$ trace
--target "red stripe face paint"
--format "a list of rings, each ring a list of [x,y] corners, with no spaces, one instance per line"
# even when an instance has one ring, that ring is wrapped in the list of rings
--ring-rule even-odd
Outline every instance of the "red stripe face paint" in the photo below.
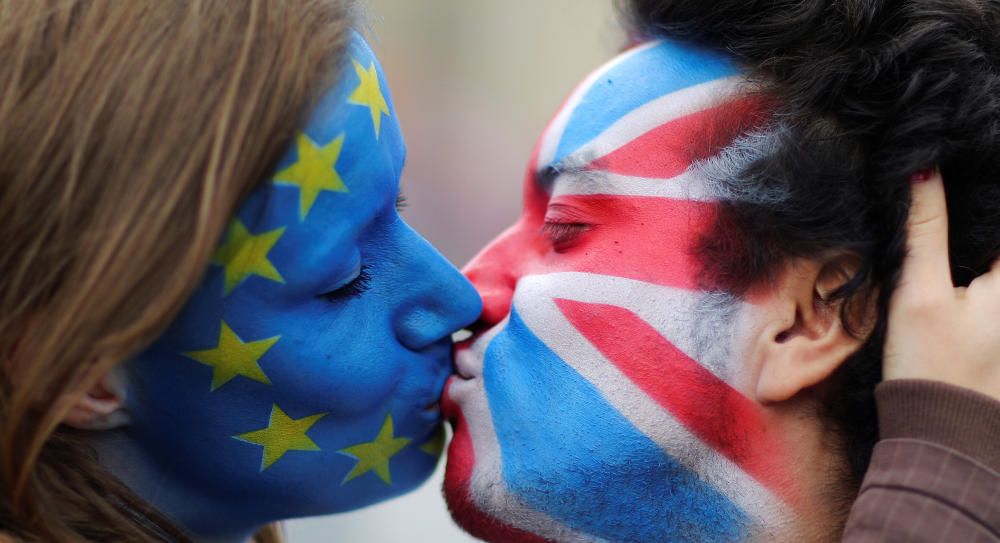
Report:
[[[657,403],[669,411],[686,427],[703,441],[724,455],[762,484],[789,501],[794,499],[793,493],[789,491],[782,467],[788,463],[784,444],[772,431],[759,406],[670,343],[655,329],[634,313],[614,305],[585,303],[557,298],[556,303],[568,320],[632,382]],[[711,398],[713,405],[706,406],[705,398]]]

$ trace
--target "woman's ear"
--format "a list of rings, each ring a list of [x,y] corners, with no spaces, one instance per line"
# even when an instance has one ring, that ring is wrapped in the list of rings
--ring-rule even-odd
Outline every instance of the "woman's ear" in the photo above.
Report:
[[[825,380],[852,354],[862,345],[870,324],[874,321],[875,307],[872,303],[852,304],[848,311],[851,327],[858,335],[852,334],[842,320],[843,300],[831,300],[831,295],[853,277],[859,267],[860,260],[855,254],[840,253],[818,260],[791,260],[781,272],[771,294],[763,299],[773,324],[765,328],[769,332],[759,339],[760,366],[756,386],[756,397],[762,403],[774,403],[789,400],[800,392]]]
[[[74,428],[86,430],[107,430],[126,425],[130,422],[124,406],[126,395],[126,380],[123,368],[120,366],[113,369],[104,376],[81,398],[74,404],[63,420],[63,424]]]

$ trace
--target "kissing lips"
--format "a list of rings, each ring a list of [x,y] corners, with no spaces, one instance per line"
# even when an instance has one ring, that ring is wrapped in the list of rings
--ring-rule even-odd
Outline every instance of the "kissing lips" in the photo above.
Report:
[[[481,377],[483,373],[483,363],[487,348],[495,337],[505,326],[507,321],[505,320],[481,334],[475,335],[465,341],[455,344],[454,349],[453,362],[456,373],[464,380],[473,380]]]
[[[456,345],[453,361],[456,374],[463,379],[468,380],[474,379],[481,374],[481,358],[477,361],[473,347],[466,343],[461,345]]]

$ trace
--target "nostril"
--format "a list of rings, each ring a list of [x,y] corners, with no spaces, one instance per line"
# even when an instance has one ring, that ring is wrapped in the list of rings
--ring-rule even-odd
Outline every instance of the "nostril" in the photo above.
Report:
[[[484,297],[484,305],[482,313],[476,325],[483,327],[480,329],[486,329],[504,320],[510,312],[511,302],[511,298],[509,295],[499,299],[495,298],[488,300]]]

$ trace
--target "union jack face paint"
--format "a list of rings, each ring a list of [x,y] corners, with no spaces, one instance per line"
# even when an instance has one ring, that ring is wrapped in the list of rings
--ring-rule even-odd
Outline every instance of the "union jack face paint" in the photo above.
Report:
[[[788,520],[795,500],[785,468],[785,446],[769,430],[767,416],[743,392],[746,380],[730,326],[747,310],[744,302],[703,290],[695,248],[714,216],[713,194],[691,165],[732,140],[728,129],[755,109],[738,91],[743,78],[725,56],[669,41],[654,41],[629,50],[596,71],[577,88],[544,132],[527,171],[522,217],[488,246],[465,270],[485,301],[482,320],[492,327],[457,348],[456,372],[445,391],[445,408],[455,426],[444,490],[455,519],[474,535],[493,541],[736,541],[766,539]]]

